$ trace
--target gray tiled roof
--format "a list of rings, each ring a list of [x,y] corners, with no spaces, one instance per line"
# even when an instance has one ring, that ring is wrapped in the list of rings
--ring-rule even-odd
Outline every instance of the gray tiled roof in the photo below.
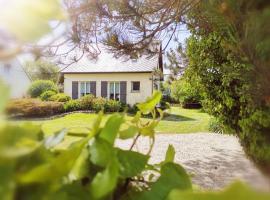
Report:
[[[157,68],[158,66],[158,59],[159,61],[158,55],[154,56],[150,58],[143,56],[135,61],[136,60],[128,59],[130,60],[125,60],[122,58],[115,58],[112,54],[104,52],[102,52],[99,56],[97,60],[89,60],[86,56],[84,57],[76,63],[73,64],[63,70],[62,69],[62,73],[96,73],[117,72],[151,72]]]

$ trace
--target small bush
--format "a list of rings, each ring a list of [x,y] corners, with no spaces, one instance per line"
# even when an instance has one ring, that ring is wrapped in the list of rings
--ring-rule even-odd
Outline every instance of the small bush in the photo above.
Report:
[[[38,81],[34,81],[31,85],[28,91],[28,94],[33,98],[39,97],[40,95],[46,91],[53,91],[58,92],[58,88],[57,87],[52,81],[46,80],[36,80]]]
[[[107,100],[105,104],[105,111],[108,112],[118,112],[122,109],[122,105],[121,102],[113,100],[109,99],[111,100]]]
[[[104,109],[105,107],[106,101],[108,101],[104,98],[100,97],[96,98],[95,98],[93,102],[93,107],[92,109],[97,112],[99,112],[99,111]]]
[[[191,83],[183,77],[182,78],[178,80],[173,82],[171,86],[172,97],[176,100],[179,101],[184,108],[201,108],[201,106],[202,96],[200,90],[195,86],[195,83]]]
[[[161,101],[160,102],[160,109],[165,110],[170,108],[170,104],[167,100],[167,98],[162,97]]]
[[[40,99],[43,101],[49,101],[50,97],[56,94],[58,94],[54,91],[51,90],[43,92],[40,96]]]
[[[67,111],[76,111],[81,109],[81,105],[79,100],[71,100],[67,102],[64,104],[64,110]]]
[[[63,93],[60,93],[56,94],[50,97],[49,99],[50,101],[63,102],[69,102],[67,101],[71,100],[70,96],[67,95]]]
[[[135,103],[133,106],[128,105],[128,113],[132,114],[136,114],[137,112],[138,111],[140,110],[138,108]]]
[[[81,106],[82,109],[85,110],[91,110],[93,107],[93,103],[95,99],[95,98],[94,96],[90,94],[91,95],[87,95],[80,98]]]
[[[8,115],[18,116],[29,117],[39,117],[48,116],[61,113],[64,112],[63,104],[58,102],[46,102],[42,101],[39,99],[33,99],[29,98],[27,99],[19,99],[13,100],[9,102],[6,108],[6,111]]]

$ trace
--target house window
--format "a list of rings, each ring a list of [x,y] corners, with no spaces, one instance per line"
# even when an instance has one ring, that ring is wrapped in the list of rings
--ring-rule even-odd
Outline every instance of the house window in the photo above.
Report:
[[[118,82],[109,82],[109,88],[108,86],[109,90],[109,94],[108,92],[109,96],[109,99],[113,99],[119,101],[120,99],[120,83]]]
[[[140,82],[138,81],[133,81],[135,82],[131,82],[131,91],[134,92],[139,92],[140,90]]]
[[[90,90],[90,82],[80,82],[79,86],[80,88],[80,97],[83,96],[87,95],[91,93]]]

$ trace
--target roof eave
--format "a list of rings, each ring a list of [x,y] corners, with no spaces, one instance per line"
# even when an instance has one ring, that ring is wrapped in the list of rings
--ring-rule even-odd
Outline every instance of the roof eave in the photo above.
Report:
[[[63,74],[101,74],[116,73],[151,73],[154,71],[124,71],[118,72],[112,71],[110,72],[60,72]]]

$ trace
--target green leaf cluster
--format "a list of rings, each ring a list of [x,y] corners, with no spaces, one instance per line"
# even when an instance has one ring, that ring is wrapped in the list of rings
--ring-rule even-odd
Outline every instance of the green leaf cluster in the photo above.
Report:
[[[93,126],[89,133],[78,140],[65,149],[57,148],[65,139],[68,132],[67,128],[45,139],[39,126],[28,124],[22,126],[14,125],[5,125],[0,131],[0,196],[4,199],[15,199],[18,195],[22,199],[62,199],[66,200],[75,198],[88,199],[165,199],[169,194],[172,189],[191,189],[191,184],[190,179],[184,169],[173,162],[175,152],[173,146],[169,146],[165,158],[163,162],[152,165],[148,163],[153,143],[149,146],[150,151],[146,155],[132,150],[139,136],[149,137],[154,142],[154,128],[162,117],[162,111],[155,108],[156,104],[161,100],[161,92],[155,92],[154,95],[145,102],[140,104],[138,113],[134,117],[132,121],[125,119],[125,115],[116,113],[109,118],[104,126],[101,126],[103,112],[99,113]],[[116,139],[133,139],[133,143],[129,150],[124,150],[115,146]],[[142,113],[147,113],[149,111],[153,117],[152,121],[143,122],[140,117]],[[157,173],[157,179],[144,177],[146,173],[150,174]],[[156,118],[157,112],[159,113],[159,118]]]

